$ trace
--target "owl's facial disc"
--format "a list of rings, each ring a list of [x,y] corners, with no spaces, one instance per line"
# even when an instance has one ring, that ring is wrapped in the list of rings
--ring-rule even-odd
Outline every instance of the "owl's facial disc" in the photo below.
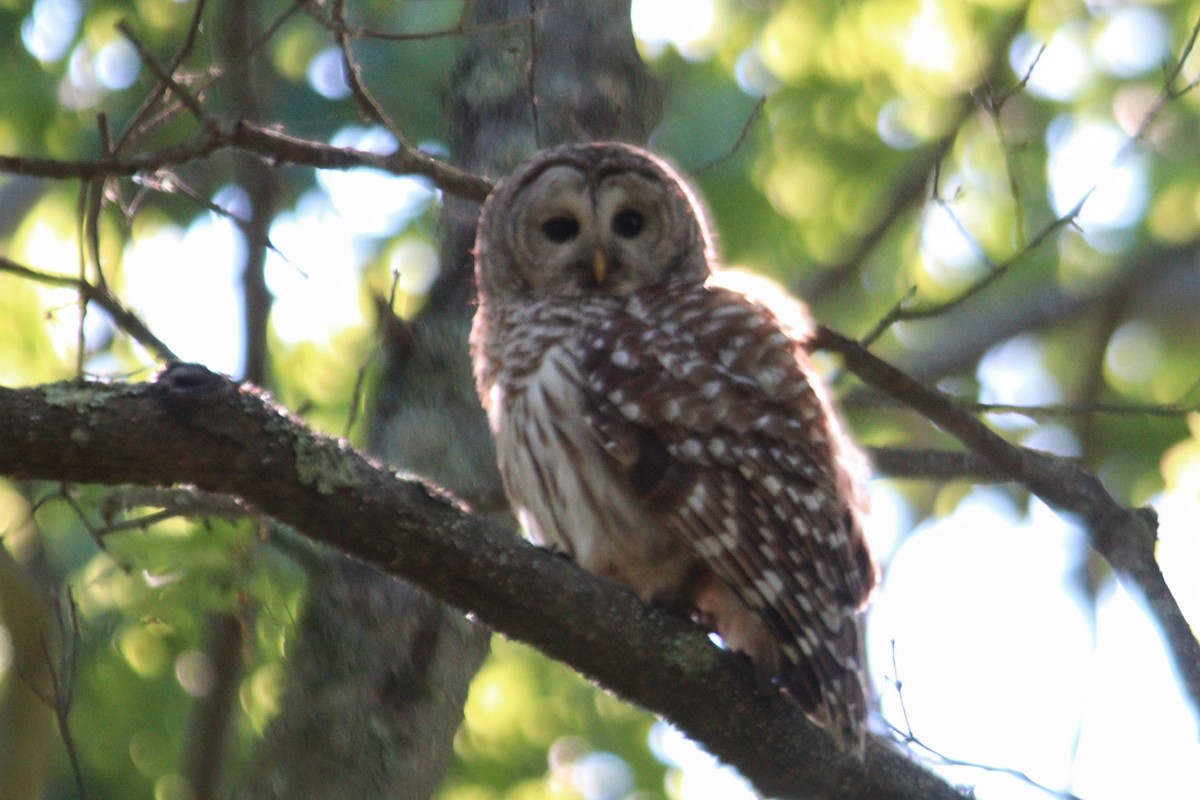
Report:
[[[630,171],[592,173],[573,165],[555,165],[538,174],[528,185],[534,189],[524,197],[515,232],[525,257],[521,260],[522,272],[531,290],[577,295],[597,291],[607,294],[624,294],[672,278],[675,268],[687,255],[681,242],[689,241],[689,217],[682,209],[681,198],[673,195],[657,176]]]

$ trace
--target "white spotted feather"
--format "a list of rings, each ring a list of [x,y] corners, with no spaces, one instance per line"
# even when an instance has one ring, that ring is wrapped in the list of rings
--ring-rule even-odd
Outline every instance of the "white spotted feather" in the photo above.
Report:
[[[478,386],[489,413],[506,490],[535,540],[570,554],[582,566],[652,599],[676,606],[719,634],[730,648],[744,652],[850,752],[862,753],[866,716],[860,612],[875,582],[875,569],[863,537],[851,448],[797,337],[808,322],[780,319],[757,300],[727,288],[706,285],[716,258],[699,203],[684,182],[660,160],[624,144],[573,145],[541,153],[504,181],[484,206],[476,250],[480,307],[471,336]]]

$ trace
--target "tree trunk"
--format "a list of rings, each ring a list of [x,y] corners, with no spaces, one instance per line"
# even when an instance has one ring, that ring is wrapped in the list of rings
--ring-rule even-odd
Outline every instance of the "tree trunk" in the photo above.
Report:
[[[310,596],[290,658],[283,710],[272,724],[239,796],[262,798],[395,798],[425,800],[436,788],[448,764],[469,683],[486,655],[489,632],[417,589],[327,550],[312,575]],[[629,21],[629,1],[535,3],[530,0],[479,0],[465,7],[466,45],[450,85],[449,138],[454,164],[477,174],[499,177],[542,146],[569,141],[614,139],[643,143],[659,114],[659,92],[637,55]],[[409,323],[383,311],[385,361],[370,427],[370,450],[395,465],[448,489],[476,510],[515,529],[500,483],[487,424],[475,394],[466,342],[473,312],[471,255],[478,205],[446,195],[440,273],[420,314]]]

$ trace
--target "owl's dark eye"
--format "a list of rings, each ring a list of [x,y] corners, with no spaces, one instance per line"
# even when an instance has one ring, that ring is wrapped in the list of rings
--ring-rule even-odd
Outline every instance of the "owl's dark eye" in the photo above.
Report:
[[[643,229],[645,223],[645,219],[642,213],[633,209],[625,209],[617,212],[613,217],[611,224],[613,232],[622,238],[631,239],[637,237]]]
[[[573,218],[568,216],[557,216],[549,219],[542,223],[541,227],[544,234],[548,240],[554,243],[563,243],[575,237],[579,232],[579,222]]]

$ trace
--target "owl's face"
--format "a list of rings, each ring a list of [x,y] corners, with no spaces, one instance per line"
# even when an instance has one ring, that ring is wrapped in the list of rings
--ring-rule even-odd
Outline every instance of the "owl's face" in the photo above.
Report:
[[[477,245],[478,277],[482,293],[487,297],[556,295],[572,297],[593,294],[625,295],[647,286],[680,280],[702,283],[709,273],[711,243],[698,201],[677,174],[660,160],[639,149],[619,144],[568,145],[540,153],[503,181],[484,206]]]

